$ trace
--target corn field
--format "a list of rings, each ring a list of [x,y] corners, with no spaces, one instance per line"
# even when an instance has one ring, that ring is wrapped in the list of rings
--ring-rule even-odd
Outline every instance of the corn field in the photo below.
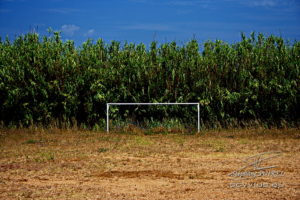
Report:
[[[35,124],[49,125],[53,120],[62,123],[67,122],[81,124],[91,127],[105,120],[107,102],[199,102],[201,106],[201,122],[211,124],[217,122],[224,126],[236,121],[241,122],[256,120],[270,124],[276,124],[285,120],[289,125],[298,124],[300,116],[300,41],[289,42],[280,37],[252,33],[249,37],[242,34],[240,42],[229,44],[220,40],[206,41],[202,46],[194,39],[183,45],[179,45],[175,42],[160,44],[154,41],[148,48],[143,44],[122,43],[115,41],[106,44],[102,39],[96,41],[88,40],[79,47],[75,46],[73,41],[63,41],[59,32],[54,32],[49,36],[40,36],[35,33],[29,33],[18,37],[12,41],[8,38],[0,40],[0,120],[3,125],[29,126]],[[155,116],[156,109],[140,110],[142,116]],[[192,111],[176,112],[176,117],[183,118],[188,118]],[[123,116],[133,108],[116,108],[119,115]]]

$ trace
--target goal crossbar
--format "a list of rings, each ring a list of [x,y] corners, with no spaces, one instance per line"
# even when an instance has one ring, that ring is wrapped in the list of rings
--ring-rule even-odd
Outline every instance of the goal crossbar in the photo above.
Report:
[[[107,128],[106,126],[107,132],[109,132],[109,109],[111,105],[196,105],[197,107],[197,129],[199,133],[200,131],[200,104],[198,103],[193,103],[187,102],[189,103],[107,103],[106,106],[107,110],[106,115],[107,115],[106,122]]]

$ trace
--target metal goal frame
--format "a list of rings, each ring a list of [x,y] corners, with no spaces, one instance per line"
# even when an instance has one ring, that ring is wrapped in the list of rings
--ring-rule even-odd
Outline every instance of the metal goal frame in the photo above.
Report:
[[[107,103],[106,106],[106,111],[107,109],[106,116],[106,131],[109,132],[109,110],[110,106],[115,105],[192,105],[197,106],[197,131],[200,132],[200,104],[198,103]]]

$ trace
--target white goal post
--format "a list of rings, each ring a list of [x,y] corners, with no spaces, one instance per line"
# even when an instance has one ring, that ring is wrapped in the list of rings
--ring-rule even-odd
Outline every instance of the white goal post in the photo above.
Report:
[[[106,122],[107,127],[106,128],[107,132],[109,132],[109,109],[111,105],[192,105],[197,106],[197,129],[199,133],[200,131],[200,104],[198,103],[107,103],[106,106],[107,110],[106,115],[107,115]]]

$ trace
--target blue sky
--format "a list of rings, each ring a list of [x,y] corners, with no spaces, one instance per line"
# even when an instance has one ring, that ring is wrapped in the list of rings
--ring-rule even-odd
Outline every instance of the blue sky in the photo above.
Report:
[[[148,45],[151,41],[155,40],[161,43],[165,42],[176,41],[180,43],[184,43],[195,37],[200,43],[201,41],[220,39],[230,43],[240,41],[240,33],[244,32],[249,35],[252,31],[263,33],[267,35],[273,34],[281,36],[290,41],[300,40],[300,0],[84,0],[0,0],[0,34],[2,38],[8,35],[12,40],[18,35],[26,33],[34,29],[41,35],[48,35],[47,30],[50,26],[53,30],[58,30],[62,31],[62,38],[65,40],[69,39],[74,40],[78,46],[88,38],[96,39],[102,38],[107,42],[114,40],[138,43],[142,42]]]

